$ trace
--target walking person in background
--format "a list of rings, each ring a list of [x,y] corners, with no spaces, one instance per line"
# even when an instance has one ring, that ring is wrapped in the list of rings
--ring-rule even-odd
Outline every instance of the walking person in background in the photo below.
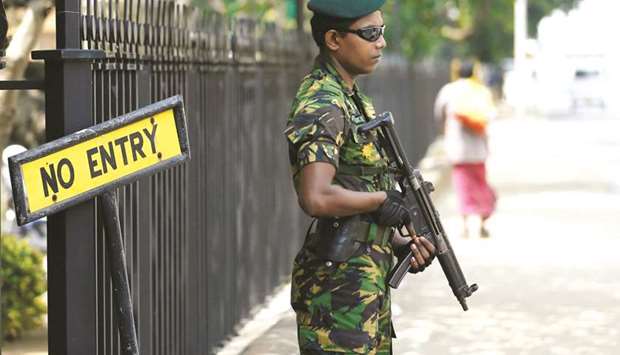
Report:
[[[295,259],[292,273],[291,304],[296,313],[298,341],[301,355],[353,354],[391,354],[393,333],[391,323],[390,298],[387,276],[392,267],[395,252],[411,250],[414,256],[410,261],[413,272],[422,271],[433,259],[435,247],[423,237],[402,238],[393,230],[411,221],[409,207],[395,187],[395,180],[387,165],[386,156],[376,143],[377,137],[372,133],[360,133],[356,127],[375,118],[375,111],[370,98],[363,94],[355,82],[357,76],[372,73],[377,66],[386,43],[383,37],[384,23],[380,8],[386,0],[311,0],[307,6],[315,13],[311,21],[313,37],[320,50],[313,70],[302,82],[295,98],[285,133],[288,144],[294,183],[300,205],[307,214],[317,219],[315,232],[310,225],[304,244]]]
[[[473,62],[467,61],[460,64],[458,72],[458,79],[445,85],[439,92],[436,99],[434,112],[444,139],[446,154],[452,165],[452,177],[454,186],[459,202],[460,212],[463,218],[463,237],[473,236],[486,238],[490,235],[485,223],[494,211],[496,203],[496,195],[493,189],[488,184],[486,176],[486,162],[489,152],[487,129],[488,122],[496,115],[491,92],[474,77],[475,67]]]

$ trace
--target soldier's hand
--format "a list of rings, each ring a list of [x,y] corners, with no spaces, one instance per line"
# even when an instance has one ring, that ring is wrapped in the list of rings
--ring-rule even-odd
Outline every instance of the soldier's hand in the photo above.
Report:
[[[413,254],[410,263],[411,267],[410,272],[415,273],[423,271],[425,268],[431,264],[435,256],[436,251],[434,245],[424,237],[420,236],[414,235],[411,242],[410,241],[409,246]]]
[[[378,225],[399,227],[410,222],[410,212],[406,203],[400,192],[396,190],[391,190],[386,192],[387,196],[383,203],[379,207],[379,208],[372,213],[373,218]]]

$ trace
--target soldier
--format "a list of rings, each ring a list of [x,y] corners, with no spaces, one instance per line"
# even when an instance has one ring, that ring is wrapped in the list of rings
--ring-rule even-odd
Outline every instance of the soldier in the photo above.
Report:
[[[408,207],[395,187],[395,181],[389,171],[384,153],[378,146],[376,133],[362,134],[355,127],[374,118],[375,111],[369,97],[365,96],[354,82],[357,76],[373,72],[386,45],[383,35],[385,28],[380,8],[386,0],[310,0],[308,8],[315,13],[311,21],[313,38],[321,50],[313,70],[302,82],[295,99],[285,132],[288,143],[294,183],[300,205],[307,214],[317,219],[316,230],[311,224],[303,246],[294,260],[291,302],[297,316],[298,338],[301,354],[339,354],[343,353],[390,354],[392,333],[390,306],[390,293],[385,279],[392,266],[394,251],[410,248],[416,256],[411,260],[412,272],[420,271],[431,262],[435,251],[434,246],[424,238],[415,236],[413,240],[395,235],[394,228],[410,222]]]

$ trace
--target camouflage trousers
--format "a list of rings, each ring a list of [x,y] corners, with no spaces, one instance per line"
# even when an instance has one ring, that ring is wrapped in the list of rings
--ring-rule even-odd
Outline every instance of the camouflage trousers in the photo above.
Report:
[[[297,316],[298,339],[301,355],[338,354],[376,354],[387,355],[391,354],[391,320],[389,287],[387,287],[386,276],[392,266],[393,252],[389,244],[384,246],[376,244],[361,245],[359,252],[345,262],[339,263],[328,262],[319,258],[304,246],[298,254],[294,263],[292,278],[291,302]]]

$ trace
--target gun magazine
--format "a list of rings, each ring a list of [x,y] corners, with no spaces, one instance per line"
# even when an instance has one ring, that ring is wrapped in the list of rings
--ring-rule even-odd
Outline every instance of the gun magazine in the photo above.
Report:
[[[405,257],[399,259],[396,265],[390,274],[388,278],[388,285],[394,289],[398,288],[403,279],[410,269],[410,265],[409,261],[413,257],[413,253],[409,252]]]

